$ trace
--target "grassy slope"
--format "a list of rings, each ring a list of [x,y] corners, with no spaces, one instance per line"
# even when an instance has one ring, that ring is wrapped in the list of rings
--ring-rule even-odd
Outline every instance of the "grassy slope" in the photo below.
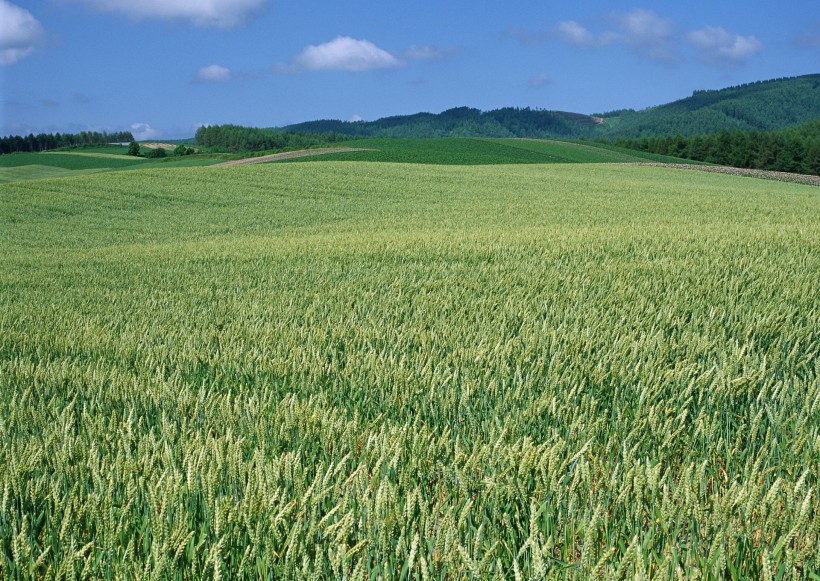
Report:
[[[413,574],[460,578],[468,570],[480,577],[537,577],[543,567],[575,579],[647,571],[664,578],[707,571],[745,578],[762,577],[761,565],[818,570],[820,419],[817,360],[820,350],[816,273],[820,270],[820,199],[817,188],[655,168],[591,165],[461,167],[331,162],[113,173],[0,185],[0,485],[0,558],[5,573],[17,564],[34,577],[60,565],[92,577],[167,575],[170,566],[197,577],[212,571],[298,577],[317,566],[328,578],[356,572],[395,575],[413,561]]]
[[[0,183],[24,180],[60,177],[114,170],[204,166],[213,164],[235,156],[211,154],[177,157],[171,156],[159,159],[149,159],[124,155],[126,148],[110,146],[57,152],[21,153],[8,154],[0,156]]]
[[[322,156],[320,160],[370,161],[456,165],[530,164],[540,163],[614,163],[638,161],[660,161],[681,162],[679,159],[590,143],[578,143],[552,140],[453,138],[431,139],[380,139],[374,138],[347,141],[340,146],[373,148],[378,151],[338,154]],[[57,177],[93,172],[127,169],[144,169],[206,166],[235,157],[227,155],[211,154],[155,159],[124,156],[122,147],[105,147],[58,152],[22,153],[0,156],[0,183],[24,180]],[[298,161],[313,161],[310,157]]]
[[[40,165],[56,167],[72,170],[97,169],[101,168],[112,169],[119,169],[138,164],[143,163],[146,159],[121,155],[113,155],[105,153],[73,152],[69,153],[65,152],[43,152],[39,153],[14,153],[0,156],[0,167],[20,167],[28,165]]]
[[[584,143],[550,140],[471,138],[406,139],[398,138],[368,138],[345,141],[337,145],[347,147],[370,148],[375,150],[325,155],[320,158],[301,158],[293,161],[367,161],[459,165],[528,164],[559,163],[611,163],[649,161],[663,161],[682,162],[680,159],[637,152],[615,147],[603,147],[593,143]]]
[[[0,183],[12,182],[33,179],[44,179],[62,177],[66,177],[79,174],[100,171],[104,171],[104,168],[81,170],[72,170],[54,166],[35,164],[27,164],[27,165],[8,167],[0,167]]]

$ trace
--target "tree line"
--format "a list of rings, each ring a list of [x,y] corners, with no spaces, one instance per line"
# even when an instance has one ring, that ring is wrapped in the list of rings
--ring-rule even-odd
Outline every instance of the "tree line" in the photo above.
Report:
[[[83,131],[77,134],[61,133],[50,134],[42,133],[36,135],[32,134],[25,136],[16,135],[0,138],[0,154],[19,152],[37,152],[62,148],[101,145],[112,143],[126,143],[134,140],[132,133],[128,131],[112,132]]]
[[[203,126],[198,129],[195,136],[196,146],[216,149],[221,151],[242,152],[248,152],[287,149],[300,149],[318,146],[349,139],[348,136],[330,133],[303,133],[289,132],[273,129],[248,127],[228,124],[222,125]]]
[[[785,130],[769,132],[749,131],[722,131],[716,134],[688,136],[643,137],[639,139],[616,138],[614,145],[664,155],[734,167],[820,175],[820,119]]]

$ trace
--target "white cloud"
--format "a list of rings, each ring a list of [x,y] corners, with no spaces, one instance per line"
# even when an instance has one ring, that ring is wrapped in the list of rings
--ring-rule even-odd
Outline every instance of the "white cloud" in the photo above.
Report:
[[[569,44],[577,46],[583,46],[587,47],[598,46],[600,42],[590,31],[576,21],[566,21],[558,24],[557,29],[557,33],[560,38]]]
[[[763,44],[754,36],[733,35],[721,27],[706,26],[702,29],[690,32],[687,38],[692,45],[699,51],[702,60],[708,64],[718,66],[735,66],[741,64],[763,50]]]
[[[232,73],[228,68],[215,64],[200,68],[197,75],[197,80],[203,82],[226,82],[232,80]]]
[[[637,9],[627,13],[615,15],[614,19],[620,32],[612,37],[630,46],[640,55],[655,61],[672,62],[680,60],[676,43],[675,25],[671,20],[660,17],[652,11],[641,9]]]
[[[141,141],[155,139],[162,135],[161,131],[152,127],[146,123],[133,123],[130,128],[134,137],[137,141]]]
[[[0,66],[10,65],[31,54],[35,49],[43,34],[43,28],[37,19],[28,11],[5,0],[0,0]]]
[[[135,20],[152,19],[187,20],[198,26],[213,26],[227,28],[241,25],[264,8],[268,0],[71,0],[82,2],[91,8],[99,11],[119,13]]]
[[[620,44],[632,48],[635,53],[643,57],[660,62],[673,62],[679,59],[676,43],[675,24],[670,20],[660,17],[652,11],[641,9],[636,9],[627,13],[615,13],[605,19],[614,24],[614,30],[605,31],[597,35],[581,24],[573,20],[560,22],[555,29],[555,36],[567,44],[580,47],[601,47],[613,44]]]
[[[365,121],[363,117],[357,114],[353,114],[348,120],[350,122],[360,122]]]
[[[390,53],[365,40],[359,40],[344,36],[340,36],[329,42],[317,45],[309,45],[297,56],[293,60],[293,67],[280,66],[278,70],[336,70],[357,72],[370,70],[395,68],[401,65],[400,61]]]

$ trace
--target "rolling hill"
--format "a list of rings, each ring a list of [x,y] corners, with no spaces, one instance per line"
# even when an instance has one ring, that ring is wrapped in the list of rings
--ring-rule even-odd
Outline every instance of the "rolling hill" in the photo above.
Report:
[[[717,133],[723,130],[758,131],[780,130],[820,118],[820,74],[758,82],[719,90],[696,91],[689,97],[667,104],[639,111],[622,111],[613,116],[603,115],[602,134],[609,136],[638,137],[681,134],[686,135]]]
[[[357,121],[322,120],[305,122],[284,127],[287,132],[337,133],[360,137],[401,137],[424,138],[453,137],[574,137],[591,133],[597,121],[589,115],[567,112],[511,107],[483,112],[471,107],[456,107],[438,114],[426,113],[388,117],[369,122]]]
[[[631,137],[717,133],[723,130],[760,131],[779,130],[820,118],[820,73],[803,76],[763,81],[717,90],[695,90],[691,96],[666,104],[637,111],[629,109],[594,115],[537,109],[510,107],[488,111],[465,107],[453,108],[438,114],[428,113],[388,117],[372,121],[317,120],[286,126],[283,130],[292,132],[337,133],[358,137],[558,137],[568,138],[589,137]]]

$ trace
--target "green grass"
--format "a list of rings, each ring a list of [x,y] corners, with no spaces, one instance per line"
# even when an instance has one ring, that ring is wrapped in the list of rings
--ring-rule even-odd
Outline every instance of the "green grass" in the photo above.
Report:
[[[615,163],[649,161],[681,162],[683,160],[598,144],[548,140],[458,138],[432,139],[380,139],[371,138],[348,141],[337,145],[342,146],[369,148],[375,151],[352,152],[280,161],[302,162],[307,161],[368,161],[457,165],[535,164],[552,163]],[[191,156],[148,159],[123,155],[127,149],[118,145],[37,153],[18,153],[0,156],[0,183],[6,182],[68,175],[65,170],[80,172],[111,170],[206,166],[237,157],[230,154],[214,154],[204,153]]]
[[[84,152],[60,153],[51,152],[29,153],[13,153],[0,156],[0,167],[5,168],[31,165],[50,166],[69,170],[104,169],[120,169],[142,163],[146,160],[141,158]]]
[[[68,577],[93,578],[474,578],[805,578],[820,568],[818,478],[820,474],[820,190],[814,187],[694,172],[599,164],[453,166],[332,162],[213,168],[160,168],[0,184],[0,570],[3,578]]]
[[[62,177],[97,171],[102,171],[102,169],[73,170],[47,165],[36,165],[33,164],[29,165],[10,167],[0,167],[0,183],[4,183],[32,179],[42,179]]]
[[[83,148],[70,151],[8,154],[0,156],[0,183],[15,181],[69,176],[92,172],[179,167],[197,167],[210,165],[236,157],[228,154],[200,154],[179,157],[170,155],[166,158],[154,159],[135,157],[114,153],[111,146],[101,148]]]
[[[642,162],[683,163],[698,163],[683,159],[627,149],[608,144],[589,142],[545,140],[528,140],[500,140],[505,144],[520,147],[532,151],[541,151],[548,155],[554,156],[564,163],[627,163]]]
[[[467,138],[415,139],[368,138],[345,141],[335,145],[345,147],[369,148],[375,151],[350,152],[324,155],[319,158],[301,158],[284,161],[293,162],[318,161],[368,161],[456,165],[533,164],[556,163],[614,163],[652,161],[682,162],[680,159],[638,152],[612,146],[604,147],[598,144],[550,140]]]
[[[128,150],[128,146],[114,145],[99,145],[97,146],[69,147],[55,150],[56,152],[65,153],[99,153],[115,155],[127,155]]]

